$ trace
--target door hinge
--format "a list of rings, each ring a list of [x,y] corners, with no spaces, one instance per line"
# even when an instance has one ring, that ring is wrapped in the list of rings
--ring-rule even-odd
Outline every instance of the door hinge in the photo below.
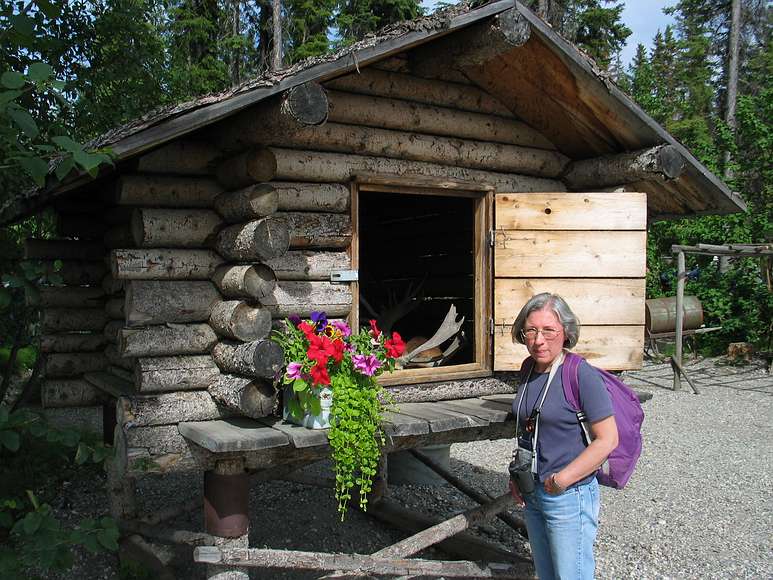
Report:
[[[358,281],[358,270],[342,270],[340,271],[332,271],[330,274],[330,281],[333,283],[343,283],[354,282]]]
[[[495,246],[496,234],[495,230],[491,229],[489,232],[488,239],[489,245],[492,249]]]
[[[493,336],[495,332],[495,325],[494,320],[493,318],[489,318],[489,334]]]

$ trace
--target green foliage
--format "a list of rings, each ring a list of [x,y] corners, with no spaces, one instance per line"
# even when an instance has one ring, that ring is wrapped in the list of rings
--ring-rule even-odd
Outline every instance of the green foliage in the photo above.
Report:
[[[344,43],[348,44],[363,37],[367,34],[375,31],[383,27],[396,22],[413,19],[421,15],[423,11],[419,0],[344,0],[339,3],[339,11],[335,21],[340,35]]]

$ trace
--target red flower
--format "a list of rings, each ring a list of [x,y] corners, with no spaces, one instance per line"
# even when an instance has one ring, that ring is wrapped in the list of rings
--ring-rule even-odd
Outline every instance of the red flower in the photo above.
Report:
[[[344,356],[345,344],[342,340],[336,340],[332,341],[332,345],[333,351],[331,354],[332,357],[337,364],[341,362]]]
[[[373,319],[369,321],[373,338],[378,338],[382,332],[378,329],[377,325],[377,321]]]
[[[318,363],[312,366],[310,372],[312,380],[315,385],[330,385],[330,378],[326,366],[325,366]]]
[[[397,332],[392,332],[392,338],[385,341],[384,345],[388,356],[392,358],[397,358],[401,356],[405,351],[406,347],[405,343]]]
[[[315,335],[315,327],[304,321],[298,324],[298,328],[303,332],[307,339],[309,339]]]
[[[307,351],[307,357],[311,360],[315,361],[320,365],[326,365],[330,356],[334,356],[336,352],[336,348],[328,337],[313,334],[308,337],[310,345]]]

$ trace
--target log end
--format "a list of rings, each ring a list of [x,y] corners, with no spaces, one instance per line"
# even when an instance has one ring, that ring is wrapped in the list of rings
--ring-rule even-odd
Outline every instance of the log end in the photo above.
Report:
[[[288,251],[290,244],[290,230],[289,225],[286,220],[278,218],[268,218],[262,220],[254,229],[254,243],[259,259],[264,260],[268,260],[282,256]]]
[[[318,83],[308,82],[301,85],[294,87],[287,92],[283,105],[296,121],[304,125],[313,126],[317,126],[325,123],[328,117],[328,113],[329,105],[327,96],[324,89]]]
[[[675,179],[681,175],[685,165],[684,158],[674,145],[667,145],[660,148],[659,153],[659,158],[663,173],[668,179]]]
[[[277,281],[277,277],[273,270],[268,266],[264,264],[255,264],[246,271],[244,275],[244,287],[246,292],[252,297],[259,300],[273,294]]]
[[[262,340],[253,351],[253,358],[252,362],[255,376],[260,378],[273,379],[281,370],[284,365],[284,354],[282,348],[277,344],[270,340]]]

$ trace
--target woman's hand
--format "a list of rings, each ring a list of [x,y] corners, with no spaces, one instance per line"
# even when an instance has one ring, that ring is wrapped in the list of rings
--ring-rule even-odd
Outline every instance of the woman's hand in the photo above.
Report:
[[[525,507],[525,502],[522,497],[517,487],[512,480],[508,480],[509,487],[511,495],[512,495],[516,502],[516,505],[520,507]]]
[[[569,485],[562,484],[559,477],[559,473],[554,473],[544,480],[544,488],[546,493],[553,495],[558,495],[564,492]]]

